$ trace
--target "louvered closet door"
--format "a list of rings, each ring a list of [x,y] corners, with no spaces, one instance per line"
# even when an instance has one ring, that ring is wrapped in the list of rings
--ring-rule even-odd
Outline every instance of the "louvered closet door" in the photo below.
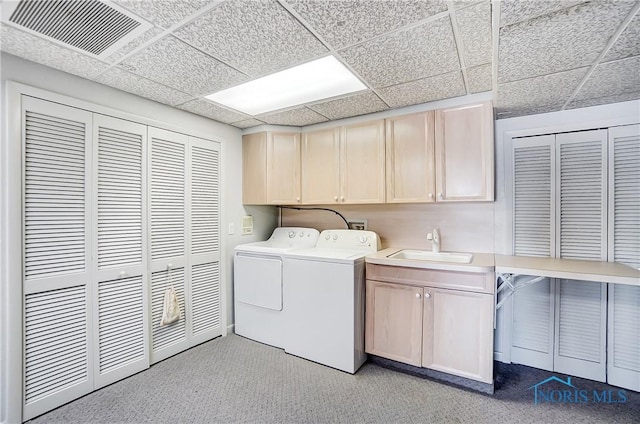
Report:
[[[151,364],[159,361],[188,348],[186,317],[188,313],[185,297],[187,290],[187,224],[186,220],[187,188],[186,166],[188,139],[185,135],[149,127],[148,136],[150,145],[149,162],[149,200],[150,206],[149,217],[150,251],[151,339]],[[171,286],[176,290],[181,312],[180,320],[166,326],[160,326],[165,290]]]
[[[96,114],[94,118],[94,168],[93,231],[95,284],[94,289],[94,347],[96,355],[94,370],[96,389],[145,369],[149,367],[146,273],[146,241],[144,235],[146,212],[146,166],[145,159],[147,126]]]
[[[556,217],[558,237],[556,241],[557,257],[575,259],[606,260],[606,237],[607,233],[606,216],[607,182],[607,130],[595,130],[561,134],[556,136],[556,156],[558,175],[556,182]],[[606,381],[606,284],[571,280],[559,280],[556,289],[556,313],[554,370],[568,374],[600,381]]]
[[[555,135],[522,138],[513,140],[513,223],[514,255],[527,256],[553,257],[555,253],[555,224],[554,203],[555,181],[555,154],[554,149]],[[553,370],[554,312],[555,279],[545,279],[539,282],[520,289],[513,296],[513,315],[511,341],[511,361],[548,370]]]
[[[91,113],[24,96],[22,100],[22,115],[24,159],[23,214],[23,247],[24,259],[23,270],[24,316],[23,421],[29,419],[92,391],[93,387],[90,327],[91,329],[90,242],[89,226],[91,201],[90,197]]]
[[[608,252],[610,261],[620,262],[640,269],[640,125],[609,128],[609,247]],[[608,347],[607,380],[611,384],[640,392],[640,287],[624,286],[610,283],[608,305]]]
[[[189,165],[190,177],[189,202],[190,206],[189,221],[190,255],[189,259],[190,277],[187,320],[190,332],[190,345],[194,345],[218,336],[222,335],[222,309],[220,267],[220,177],[220,155],[219,144],[190,137],[189,152]]]

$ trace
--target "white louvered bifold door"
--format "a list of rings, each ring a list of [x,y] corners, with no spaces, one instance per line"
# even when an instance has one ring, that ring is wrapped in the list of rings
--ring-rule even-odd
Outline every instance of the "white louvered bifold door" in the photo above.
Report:
[[[622,387],[636,391],[640,391],[640,287],[617,284],[609,284],[608,315],[608,337],[607,382],[612,385]]]
[[[94,114],[94,157],[93,198],[94,291],[94,346],[96,358],[94,362],[95,385],[98,389],[149,367],[146,280],[146,242],[144,234],[146,214],[146,165],[145,160],[147,128],[143,125],[106,116]]]
[[[23,191],[24,307],[23,422],[81,396],[93,390],[91,343],[90,283],[90,191],[91,129],[92,115],[88,112],[24,96],[22,101],[23,155]]]
[[[558,177],[556,183],[556,220],[558,237],[556,241],[557,257],[600,261],[606,259],[607,222],[606,217],[607,185],[607,130],[596,130],[561,134],[556,136],[556,157]],[[606,381],[606,284],[569,280],[558,280],[556,292],[556,320],[554,370],[568,374],[600,381]]]
[[[527,256],[553,257],[555,253],[555,216],[554,212],[555,174],[555,154],[554,149],[555,135],[528,137],[513,140],[513,227],[514,255]],[[513,315],[511,339],[511,358],[512,362],[549,370],[553,370],[554,304],[555,280],[545,279],[539,282],[520,289],[513,295]]]
[[[190,344],[194,345],[218,336],[222,335],[222,309],[220,267],[220,144],[190,137],[189,153],[190,187],[189,193],[190,211],[189,217],[190,231],[190,255],[189,260],[190,272],[188,321],[190,325]]]
[[[150,146],[148,158],[149,170],[149,207],[150,267],[151,274],[150,283],[151,307],[151,363],[157,362],[188,348],[186,317],[189,312],[184,298],[187,291],[187,218],[186,214],[187,202],[187,159],[188,139],[186,135],[149,127],[148,136]],[[176,290],[181,310],[181,315],[178,321],[165,326],[160,325],[165,290],[171,286]]]
[[[609,261],[619,262],[640,269],[640,124],[609,128]],[[610,283],[608,305],[608,345],[607,380],[611,384],[640,392],[640,287],[625,286]]]

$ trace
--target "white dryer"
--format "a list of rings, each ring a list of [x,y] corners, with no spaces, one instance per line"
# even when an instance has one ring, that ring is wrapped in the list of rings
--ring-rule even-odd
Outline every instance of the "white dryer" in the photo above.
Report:
[[[287,336],[284,347],[286,352],[350,373],[355,373],[367,358],[364,350],[365,256],[380,249],[380,240],[376,232],[357,230],[326,230],[321,233],[315,248],[290,252],[284,255],[284,300],[287,305]]]
[[[284,253],[315,246],[318,239],[319,232],[314,228],[280,227],[275,229],[270,238],[265,241],[239,245],[235,248],[234,261],[234,303],[235,333],[242,336],[276,347],[283,348],[285,339],[284,318],[286,306],[283,300],[283,257]]]

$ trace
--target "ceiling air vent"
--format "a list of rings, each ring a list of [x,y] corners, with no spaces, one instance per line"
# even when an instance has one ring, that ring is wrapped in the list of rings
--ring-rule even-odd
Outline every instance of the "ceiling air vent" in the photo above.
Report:
[[[81,1],[73,0],[44,1],[40,0],[22,0],[14,3],[15,9],[10,12],[8,20],[3,17],[5,22],[34,34],[42,36],[70,48],[99,57],[104,57],[108,56],[150,28],[151,24],[123,9],[106,1],[88,0]]]

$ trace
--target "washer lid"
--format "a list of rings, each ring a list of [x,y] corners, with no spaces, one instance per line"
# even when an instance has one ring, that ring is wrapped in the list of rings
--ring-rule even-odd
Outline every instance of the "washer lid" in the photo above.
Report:
[[[352,263],[365,257],[370,252],[365,252],[358,250],[337,249],[327,248],[315,248],[311,249],[307,249],[294,251],[286,254],[287,258],[308,260],[311,261],[320,261],[337,262]]]
[[[268,240],[244,244],[236,246],[235,251],[256,252],[281,253],[297,249],[303,249],[315,247],[319,234],[317,230],[312,228],[290,227],[277,227]]]

